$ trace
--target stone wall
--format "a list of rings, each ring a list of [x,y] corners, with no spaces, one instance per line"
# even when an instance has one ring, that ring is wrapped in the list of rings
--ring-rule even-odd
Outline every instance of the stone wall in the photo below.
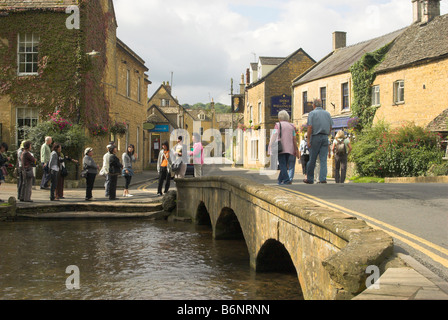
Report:
[[[376,79],[373,85],[380,85],[381,106],[377,111],[375,118],[375,123],[383,119],[395,127],[402,125],[408,121],[412,121],[417,125],[425,127],[447,108],[447,104],[448,94],[447,90],[448,82],[447,72],[448,66],[448,59],[443,60],[419,66],[412,67],[384,74],[379,74]],[[394,94],[393,92],[394,82],[398,80],[404,80],[404,103],[400,104],[394,104]]]
[[[286,193],[280,194],[278,189],[258,184],[244,178],[227,176],[225,177],[207,177],[176,180],[178,196],[177,216],[198,221],[200,214],[208,213],[215,238],[221,238],[222,221],[226,220],[235,223],[232,219],[224,219],[231,211],[236,216],[249,251],[251,267],[256,270],[261,267],[258,260],[261,248],[271,241],[281,243],[287,250],[295,267],[305,299],[350,299],[365,289],[366,269],[370,264],[378,266],[393,252],[393,239],[380,230],[374,230],[363,221],[336,211],[324,208]],[[234,225],[227,230],[237,230]]]

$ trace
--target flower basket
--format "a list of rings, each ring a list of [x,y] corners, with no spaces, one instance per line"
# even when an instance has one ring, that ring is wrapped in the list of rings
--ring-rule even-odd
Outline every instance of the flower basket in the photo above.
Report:
[[[92,136],[104,136],[108,134],[108,130],[106,126],[101,126],[97,124],[94,124],[90,126],[89,131],[90,132]]]
[[[126,134],[127,130],[127,124],[124,122],[115,122],[110,128],[110,132],[115,135],[119,135],[121,136],[125,134]]]

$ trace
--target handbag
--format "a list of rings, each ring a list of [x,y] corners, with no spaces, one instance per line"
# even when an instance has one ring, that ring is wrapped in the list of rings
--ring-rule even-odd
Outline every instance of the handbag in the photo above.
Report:
[[[280,129],[279,134],[279,138],[277,142],[277,151],[280,155],[281,152],[283,152],[283,147],[281,142],[282,132],[281,122],[279,122]]]
[[[62,166],[61,169],[61,175],[62,177],[66,177],[68,176],[68,172],[65,166]]]

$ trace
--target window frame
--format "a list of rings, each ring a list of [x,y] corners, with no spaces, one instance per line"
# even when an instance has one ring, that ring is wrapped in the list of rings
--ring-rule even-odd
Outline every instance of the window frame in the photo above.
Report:
[[[15,131],[16,145],[19,145],[19,139],[24,138],[20,136],[22,136],[24,131],[20,129],[26,126],[35,127],[39,122],[39,111],[37,108],[25,107],[17,107],[16,110],[16,114],[15,125],[16,129]],[[26,120],[29,120],[29,124],[25,123]],[[19,120],[23,120],[21,124],[19,124]],[[21,116],[20,118],[18,117]]]
[[[395,80],[393,84],[393,101],[395,105],[402,104],[406,103],[405,102],[405,81],[403,80]],[[401,98],[402,98],[402,100],[398,100]],[[399,91],[401,91],[401,95],[400,93]]]
[[[327,88],[325,85],[324,87],[320,87],[319,91],[320,93],[320,98],[322,103],[322,107],[325,111],[326,110],[327,94]],[[324,89],[325,96],[322,94],[323,92]]]
[[[380,89],[380,85],[375,85],[373,86],[372,87],[371,105],[372,106],[380,106],[381,100],[381,98],[380,93],[381,93]]]
[[[342,111],[345,111],[350,110],[350,97],[349,82],[345,82],[341,84],[341,103]]]
[[[40,36],[32,32],[30,33],[18,33],[17,36],[17,76],[31,76],[38,75],[39,54]],[[27,65],[31,65],[32,70],[36,71],[27,72],[26,69]],[[26,45],[31,43],[32,51],[28,52],[26,51],[28,47]],[[28,55],[32,55],[33,57],[31,62],[28,62],[27,59]],[[21,44],[24,44],[25,51],[23,52],[20,51],[21,47]],[[27,39],[27,35],[31,35],[31,42],[28,42]],[[25,71],[23,72],[20,71],[23,64],[25,67]],[[24,56],[26,61],[21,62],[21,57]],[[35,45],[35,35],[37,38],[37,45]],[[23,41],[21,41],[23,36],[26,39]],[[35,48],[37,48],[37,52],[34,51]],[[34,57],[36,57],[36,61],[34,61]]]

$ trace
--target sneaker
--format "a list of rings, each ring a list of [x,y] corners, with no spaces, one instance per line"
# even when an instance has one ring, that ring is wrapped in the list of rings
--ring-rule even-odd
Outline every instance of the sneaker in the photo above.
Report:
[[[163,196],[163,194],[161,193],[157,193],[157,196]]]
[[[327,181],[319,181],[318,184],[327,184]]]
[[[127,197],[133,197],[133,195],[132,194],[128,194]]]

